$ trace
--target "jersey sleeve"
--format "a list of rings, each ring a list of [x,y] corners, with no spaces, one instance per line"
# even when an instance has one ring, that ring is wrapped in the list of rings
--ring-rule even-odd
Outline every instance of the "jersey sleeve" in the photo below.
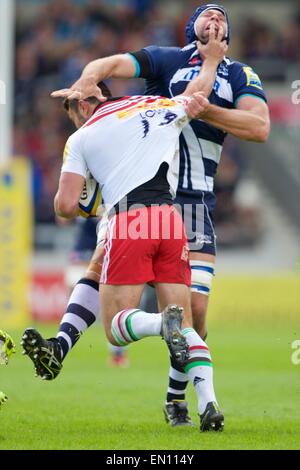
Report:
[[[148,56],[144,50],[140,50],[136,52],[132,52],[128,53],[128,54],[134,62],[136,71],[135,74],[135,78],[142,78],[146,79],[150,77],[151,75],[151,65],[150,60]]]
[[[240,99],[244,96],[253,96],[266,102],[268,102],[260,79],[256,72],[250,67],[244,64],[235,63],[232,67],[230,80],[233,92],[233,97],[234,107],[236,107]]]
[[[63,159],[63,163],[62,167],[61,172],[69,172],[78,174],[86,178],[87,172],[87,167],[81,151],[81,143],[80,134],[76,131],[68,140],[65,146]]]
[[[174,47],[149,46],[144,48],[139,51],[130,53],[132,57],[136,60],[140,68],[140,72],[137,76],[141,78],[148,79],[158,79],[162,75],[163,75],[167,67],[173,63],[175,53],[177,55],[179,49]]]

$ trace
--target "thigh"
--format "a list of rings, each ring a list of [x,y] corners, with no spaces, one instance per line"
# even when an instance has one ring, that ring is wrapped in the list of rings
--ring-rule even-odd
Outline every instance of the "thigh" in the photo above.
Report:
[[[190,250],[192,252],[214,255],[216,254],[216,237],[213,218],[213,212],[215,205],[215,194],[201,191],[188,191],[182,191],[177,197],[176,202],[179,206],[182,213],[183,218]]]
[[[160,244],[157,252],[153,259],[153,269],[155,276],[155,283],[174,284],[182,284],[187,286],[191,286],[191,273],[189,259],[189,250],[182,218],[181,216],[175,207],[165,207],[164,219],[168,222],[169,231],[163,230]]]
[[[110,285],[100,284],[100,300],[103,323],[107,335],[109,338],[110,332],[112,319],[118,312],[125,309],[138,308],[141,298],[144,287],[144,284],[138,285]]]
[[[148,216],[148,208],[144,208],[118,214],[110,219],[108,225],[106,239],[104,245],[104,257],[101,276],[101,283],[112,285],[137,285],[155,281],[152,262],[153,257],[157,250],[159,245],[159,240],[152,240],[148,232],[149,225]]]

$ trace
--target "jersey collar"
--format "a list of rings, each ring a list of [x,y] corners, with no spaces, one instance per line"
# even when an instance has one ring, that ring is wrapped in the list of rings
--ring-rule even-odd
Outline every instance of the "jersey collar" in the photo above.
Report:
[[[105,106],[107,104],[116,101],[122,100],[126,98],[128,98],[124,96],[122,97],[113,97],[109,98],[104,102],[98,104],[94,110],[92,114],[92,116],[101,108]]]

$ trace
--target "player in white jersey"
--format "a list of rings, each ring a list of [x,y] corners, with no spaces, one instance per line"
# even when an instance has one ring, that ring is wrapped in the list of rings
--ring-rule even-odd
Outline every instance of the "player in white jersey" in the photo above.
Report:
[[[108,101],[97,108],[91,118],[75,133],[70,137],[67,143],[66,158],[61,172],[70,172],[85,176],[87,167],[100,184],[101,192],[107,213],[127,195],[134,189],[151,179],[156,175],[159,166],[165,161],[169,167],[167,175],[173,197],[175,197],[178,181],[179,154],[178,149],[179,143],[178,138],[182,129],[188,121],[182,102],[182,98],[169,99],[153,96],[134,96],[114,99]],[[123,121],[126,125],[122,126]]]
[[[196,86],[192,83],[184,96],[169,99],[152,96],[139,96],[110,99],[101,104],[93,98],[69,103],[69,116],[79,129],[68,140],[58,191],[55,201],[56,214],[70,219],[78,215],[78,204],[87,172],[91,172],[100,185],[109,220],[104,249],[105,253],[100,283],[101,287],[101,307],[107,337],[112,344],[122,346],[149,336],[163,336],[167,343],[172,357],[182,366],[194,385],[198,398],[198,411],[201,418],[201,430],[223,430],[224,418],[217,405],[213,385],[211,356],[206,345],[192,327],[190,300],[191,273],[189,263],[188,248],[183,222],[172,201],[176,193],[179,169],[178,154],[178,135],[191,118],[205,111],[208,101],[198,104],[197,95],[189,98]],[[144,285],[149,282],[155,285],[162,313],[154,315],[137,309]],[[36,332],[27,330],[25,349],[36,365],[50,343]],[[145,232],[133,229],[142,226]]]
[[[180,139],[180,151],[181,163],[177,202],[183,205],[194,206],[185,219],[190,227],[197,224],[196,209],[201,205],[204,209],[204,230],[191,230],[193,238],[188,235],[191,250],[190,254],[192,266],[192,304],[194,327],[203,339],[207,335],[206,316],[214,272],[216,253],[216,238],[213,220],[213,212],[216,200],[213,190],[213,180],[219,161],[224,140],[228,133],[245,140],[263,142],[267,140],[270,128],[268,108],[260,79],[252,68],[226,57],[221,60],[212,60],[206,49],[219,35],[223,28],[224,36],[228,44],[230,40],[230,27],[228,14],[222,6],[214,4],[207,4],[197,8],[187,26],[186,30],[187,44],[184,48],[148,46],[139,51],[127,54],[120,54],[95,60],[86,66],[79,80],[70,89],[57,91],[52,95],[81,99],[93,94],[98,81],[109,78],[127,78],[140,77],[146,80],[146,94],[161,94],[171,97],[181,93],[189,81],[211,62],[213,69],[214,83],[208,81],[203,89],[211,104],[209,111],[200,121],[193,121],[184,129]],[[165,411],[168,421],[173,425],[182,424],[183,410],[188,415],[186,397],[187,378],[181,369],[171,363]]]

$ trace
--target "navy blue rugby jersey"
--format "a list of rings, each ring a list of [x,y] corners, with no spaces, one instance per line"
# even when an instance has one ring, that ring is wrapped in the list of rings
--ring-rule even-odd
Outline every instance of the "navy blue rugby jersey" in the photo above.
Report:
[[[202,62],[197,50],[196,41],[181,49],[176,47],[169,47],[149,46],[131,54],[136,65],[136,77],[146,79],[145,95],[159,95],[169,97],[173,97],[182,93],[189,82],[199,74]],[[184,128],[180,137],[180,173],[178,191],[183,190],[213,192],[214,180],[221,154],[226,132],[216,128],[200,120],[193,120]],[[210,103],[224,108],[231,109],[235,108],[240,98],[246,95],[253,95],[266,102],[266,97],[259,77],[251,67],[226,57],[218,67],[214,89],[209,97]]]

